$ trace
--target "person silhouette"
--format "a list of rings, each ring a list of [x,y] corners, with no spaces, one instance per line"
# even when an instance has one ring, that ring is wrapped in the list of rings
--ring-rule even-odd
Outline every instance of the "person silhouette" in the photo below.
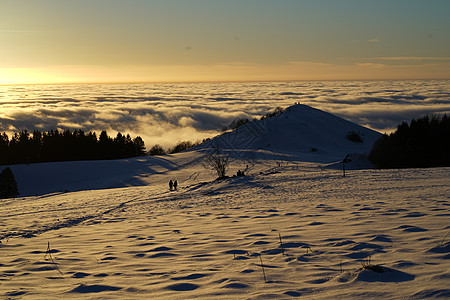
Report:
[[[173,188],[173,183],[171,179],[169,182],[169,188],[171,192]]]
[[[178,184],[176,179],[173,184],[174,190],[177,190],[177,186]]]

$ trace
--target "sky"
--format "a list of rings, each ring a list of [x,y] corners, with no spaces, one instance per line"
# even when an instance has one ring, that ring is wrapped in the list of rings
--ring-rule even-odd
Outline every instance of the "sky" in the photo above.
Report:
[[[64,83],[77,82],[151,82],[234,81],[305,80],[367,80],[390,79],[450,79],[450,0],[276,0],[43,0],[0,0],[0,84]]]

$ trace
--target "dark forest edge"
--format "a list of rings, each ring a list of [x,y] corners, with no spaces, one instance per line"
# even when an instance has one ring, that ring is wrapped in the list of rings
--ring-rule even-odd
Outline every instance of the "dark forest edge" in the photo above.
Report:
[[[445,114],[443,115],[437,115],[425,116],[417,120],[413,119],[410,124],[403,122],[397,127],[396,131],[388,135],[384,134],[381,138],[376,141],[369,155],[369,160],[378,168],[414,168],[437,167],[450,167],[450,118]]]
[[[85,133],[83,130],[76,130],[72,131],[68,130],[61,131],[57,130],[53,130],[42,132],[35,130],[32,134],[25,130],[14,134],[10,140],[6,133],[0,133],[0,165],[47,162],[73,161],[82,160],[95,160],[118,159],[146,155],[144,141],[138,136],[132,139],[129,134],[125,135],[118,133],[115,138],[111,138],[106,131],[102,131],[99,136],[94,132]]]

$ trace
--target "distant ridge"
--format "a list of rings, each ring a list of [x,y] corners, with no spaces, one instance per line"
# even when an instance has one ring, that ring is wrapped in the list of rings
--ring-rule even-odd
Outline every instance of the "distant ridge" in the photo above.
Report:
[[[297,104],[287,108],[283,113],[270,118],[252,121],[241,126],[233,131],[222,134],[201,145],[200,148],[207,148],[217,145],[223,149],[239,151],[255,151],[262,150],[286,153],[297,156],[303,161],[332,162],[343,158],[350,153],[357,153],[366,156],[370,151],[374,143],[382,134],[326,112],[303,104]],[[351,141],[347,136],[352,133],[358,135],[363,142]]]

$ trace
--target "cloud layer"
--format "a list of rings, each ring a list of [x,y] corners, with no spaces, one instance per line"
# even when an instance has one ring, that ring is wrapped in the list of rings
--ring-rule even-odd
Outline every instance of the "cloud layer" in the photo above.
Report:
[[[382,132],[389,132],[402,121],[406,121],[431,113],[450,113],[450,81],[352,81],[318,82],[252,83],[201,83],[179,84],[119,84],[8,86],[0,86],[0,132],[5,131],[9,133],[21,130],[80,129],[87,131],[95,131],[108,130],[111,136],[119,132],[142,136],[148,148],[157,143],[167,147],[183,140],[193,141],[213,136],[236,118],[257,118],[278,106],[284,107],[300,102],[330,112],[354,122]]]

